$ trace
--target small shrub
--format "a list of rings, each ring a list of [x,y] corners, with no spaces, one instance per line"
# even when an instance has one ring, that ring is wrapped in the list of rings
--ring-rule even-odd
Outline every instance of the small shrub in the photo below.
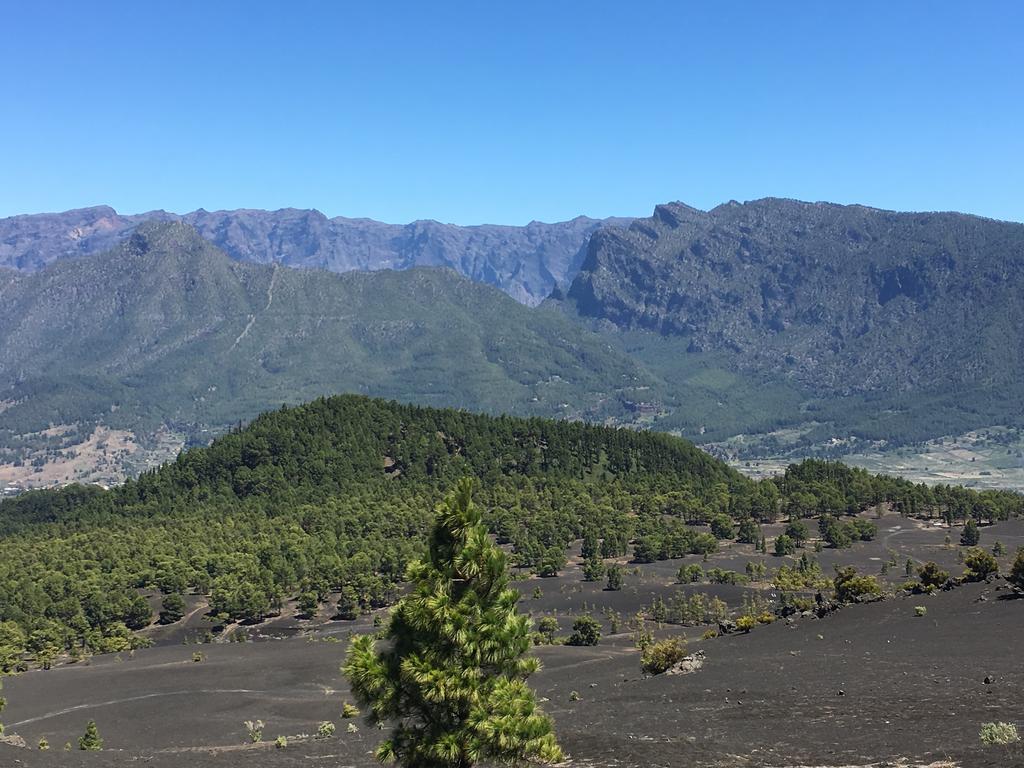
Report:
[[[780,557],[782,556],[791,555],[796,551],[797,546],[793,539],[783,533],[775,539],[775,546],[774,551],[775,555]]]
[[[279,735],[275,741],[275,748],[280,749],[287,747],[287,737],[283,735]]]
[[[262,740],[262,735],[264,727],[264,722],[261,720],[250,721],[245,721],[243,724],[246,729],[249,740],[253,743],[256,743]]]
[[[85,732],[78,740],[79,749],[85,751],[98,751],[102,749],[103,741],[100,737],[98,731],[95,721],[91,720],[87,724]]]
[[[948,572],[941,570],[935,562],[929,561],[917,569],[917,572],[920,583],[919,591],[929,592],[940,587],[948,581],[949,577]]]
[[[346,730],[347,733],[357,733],[359,729],[357,725],[353,722],[349,722],[347,725]]]
[[[38,749],[41,751],[46,751],[50,749],[50,745],[45,737],[41,737],[38,742]]]
[[[192,654],[191,661],[194,663],[200,663],[204,661],[206,657],[204,653],[200,652],[195,652]]]
[[[973,548],[968,551],[964,561],[966,568],[963,577],[965,581],[972,582],[984,581],[990,576],[998,574],[999,566],[995,558],[991,553],[979,548]]]
[[[914,613],[916,617],[923,617],[927,615],[927,607],[923,606],[915,606]]]
[[[704,572],[701,566],[697,563],[693,563],[688,565],[684,565],[680,567],[677,573],[677,582],[683,584],[700,582],[704,577]]]
[[[612,565],[607,570],[607,577],[606,590],[613,591],[618,591],[622,589],[623,581],[621,568],[616,565]]]
[[[575,702],[581,699],[580,695],[576,690],[571,691],[569,696],[569,700]]]
[[[585,580],[590,582],[597,581],[604,576],[606,569],[604,563],[595,555],[586,559],[582,569]]]
[[[573,625],[573,631],[567,642],[568,645],[575,646],[594,646],[598,645],[601,635],[601,628],[599,623],[588,614],[584,614],[577,618]]]
[[[881,588],[874,576],[858,576],[855,568],[851,566],[840,568],[836,566],[836,574],[833,583],[837,600],[843,603],[853,602],[861,597],[881,594]]]
[[[555,643],[555,636],[559,629],[558,620],[550,616],[545,616],[539,620],[537,633],[540,637],[540,639],[543,644],[551,645]]]
[[[990,722],[982,725],[980,733],[980,739],[982,743],[987,746],[991,746],[996,745],[1003,746],[1019,742],[1020,738],[1016,725],[1004,722]]]
[[[752,616],[747,615],[739,617],[736,621],[736,628],[743,632],[747,633],[756,626],[756,619]]]
[[[351,703],[345,702],[342,706],[341,717],[344,719],[351,719],[359,716],[360,712],[358,708]]]
[[[323,721],[318,726],[316,734],[317,738],[328,738],[334,735],[336,730],[336,727],[334,723],[330,721]]]
[[[1009,575],[1007,576],[1007,580],[1015,587],[1020,590],[1024,590],[1024,547],[1017,552],[1017,553]]]
[[[663,673],[677,664],[686,656],[686,644],[677,638],[673,638],[651,644],[642,652],[641,661],[642,670],[648,674],[655,675]]]
[[[702,638],[703,640],[707,640],[719,637],[719,632],[715,629],[708,629],[703,633]]]

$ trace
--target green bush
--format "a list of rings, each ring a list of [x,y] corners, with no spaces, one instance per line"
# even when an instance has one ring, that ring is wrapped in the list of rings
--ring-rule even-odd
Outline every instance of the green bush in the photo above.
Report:
[[[914,613],[916,617],[923,617],[927,615],[927,607],[923,606],[915,606]]]
[[[686,657],[686,643],[676,638],[673,638],[650,644],[644,649],[641,655],[641,666],[643,671],[648,674],[655,675],[663,673],[677,664]]]
[[[336,728],[335,724],[330,721],[323,721],[318,725],[316,736],[319,738],[327,738],[332,736],[335,734]]]
[[[949,577],[948,572],[941,570],[935,562],[929,561],[917,569],[918,578],[920,583],[917,591],[929,592],[942,586],[948,581]]]
[[[999,568],[998,563],[992,554],[980,548],[971,548],[965,557],[964,562],[966,568],[963,577],[964,581],[971,582],[983,581],[990,576],[997,575]]]
[[[621,568],[616,565],[612,565],[607,570],[607,581],[605,589],[611,591],[618,591],[622,589],[623,581]]]
[[[538,633],[544,643],[549,645],[554,644],[556,634],[559,630],[558,620],[550,616],[546,616],[541,618],[538,624]]]
[[[79,749],[85,751],[98,751],[102,749],[103,741],[100,737],[98,731],[95,721],[90,720],[83,735],[79,738],[78,743]]]
[[[874,576],[858,576],[855,568],[851,566],[841,568],[837,566],[833,584],[837,600],[843,603],[853,602],[861,597],[881,594],[881,588]]]
[[[245,721],[243,724],[245,728],[250,742],[253,743],[257,743],[261,741],[264,727],[264,722],[261,720],[256,720],[254,721]]]
[[[689,583],[696,583],[701,581],[704,577],[704,572],[701,566],[696,563],[681,566],[677,572],[677,582],[682,584]]]
[[[736,628],[745,633],[749,633],[757,624],[756,618],[747,614],[736,619]]]
[[[776,537],[774,547],[774,554],[779,557],[791,555],[796,551],[796,543],[788,536],[783,534]]]
[[[992,746],[994,745],[1003,746],[1019,742],[1020,740],[1018,730],[1015,724],[1003,722],[990,722],[982,725],[980,732],[980,739],[982,743],[987,746]]]
[[[578,617],[574,622],[573,627],[573,631],[566,644],[573,646],[594,646],[598,645],[601,635],[601,626],[590,614],[585,614]]]
[[[1017,553],[1009,574],[1006,579],[1019,590],[1024,590],[1024,548],[1021,548]]]

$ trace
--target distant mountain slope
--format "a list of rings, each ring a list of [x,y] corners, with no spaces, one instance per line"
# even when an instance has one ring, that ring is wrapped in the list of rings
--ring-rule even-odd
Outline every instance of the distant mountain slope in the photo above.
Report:
[[[445,266],[475,280],[499,287],[522,304],[535,305],[544,299],[556,285],[568,284],[582,260],[588,238],[603,222],[625,224],[627,219],[596,220],[583,217],[555,224],[533,222],[523,227],[488,225],[464,227],[423,220],[406,225],[387,224],[367,219],[328,218],[316,210],[285,209],[276,211],[248,210],[208,212],[202,209],[182,216],[159,211],[124,217],[109,207],[102,206],[59,213],[0,218],[0,266],[29,271],[39,269],[58,260],[103,252],[125,238],[142,222],[154,220],[182,220],[194,226],[200,234],[236,260],[260,263],[276,262],[291,267],[321,268],[336,272],[358,270],[405,269],[417,266]]]
[[[622,329],[645,329],[687,340],[690,351],[727,355],[734,367],[799,384],[818,397],[940,395],[954,394],[964,411],[1007,410],[995,400],[1024,394],[1024,225],[952,213],[898,213],[862,207],[767,199],[742,204],[730,203],[705,212],[677,203],[658,206],[652,218],[635,221],[629,228],[603,228],[591,239],[586,259],[568,291],[568,300],[582,316],[606,320]]]
[[[336,275],[318,270],[296,270],[232,261],[184,223],[144,223],[111,253],[61,262],[37,273],[0,272],[0,439],[63,423],[96,422],[145,434],[168,422],[189,433],[220,428],[271,407],[336,392],[360,392],[426,404],[453,405],[490,412],[601,417],[622,408],[617,392],[643,383],[643,375],[629,358],[554,310],[525,308],[495,289],[469,281],[448,270],[419,269]]]

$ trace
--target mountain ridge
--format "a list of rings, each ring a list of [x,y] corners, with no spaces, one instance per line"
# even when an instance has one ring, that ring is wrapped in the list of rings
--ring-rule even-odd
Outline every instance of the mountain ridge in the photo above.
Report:
[[[316,209],[285,208],[272,211],[249,209],[210,211],[201,208],[183,215],[158,210],[125,216],[108,206],[95,206],[58,213],[28,214],[0,219],[0,267],[33,272],[55,261],[108,251],[144,222],[183,220],[236,260],[324,269],[335,272],[421,266],[447,266],[471,278],[500,288],[521,303],[533,306],[541,302],[555,286],[570,280],[583,256],[583,246],[594,230],[606,223],[623,223],[629,219],[592,219],[581,215],[564,222],[548,223],[533,221],[523,226],[485,224],[462,226],[425,219],[403,224],[389,224],[365,218],[328,217]]]

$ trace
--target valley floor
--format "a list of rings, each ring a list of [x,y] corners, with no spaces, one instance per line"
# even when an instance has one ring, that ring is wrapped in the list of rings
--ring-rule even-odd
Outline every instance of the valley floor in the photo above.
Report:
[[[605,637],[597,648],[543,646],[536,649],[546,668],[532,680],[574,765],[618,768],[918,765],[1006,768],[1024,765],[1022,747],[982,747],[977,734],[984,721],[1024,722],[1024,670],[1018,656],[1024,630],[1024,604],[999,580],[926,596],[902,597],[846,608],[823,619],[800,618],[755,628],[751,633],[690,642],[706,653],[705,667],[689,675],[642,677],[629,630]],[[260,642],[185,645],[167,635],[167,644],[122,656],[99,656],[87,662],[5,679],[7,734],[18,733],[32,746],[43,736],[52,745],[49,753],[0,745],[0,765],[116,768],[140,763],[160,768],[259,766],[369,766],[382,733],[361,720],[340,720],[341,703],[350,697],[339,670],[349,632],[369,630],[368,616],[357,622],[321,622],[300,636]],[[599,584],[582,583],[574,561],[559,578],[520,582],[525,596],[538,584],[543,594],[520,604],[535,615],[558,615],[565,630],[575,613],[613,608],[627,616],[653,595],[669,592],[678,560],[643,566],[640,574],[628,573],[622,592],[604,592]],[[827,570],[837,556],[868,573],[887,552],[938,560],[953,570],[957,552],[942,545],[945,529],[889,516],[879,521],[879,538],[839,553],[826,550],[819,556]],[[102,753],[62,752],[65,741],[74,746],[88,719],[96,719],[106,746]],[[988,543],[998,538],[1013,548],[1024,541],[1024,526],[1018,521],[983,529]],[[740,544],[713,557],[713,564],[735,567],[752,555]],[[264,720],[263,744],[248,744],[243,721]],[[337,734],[322,741],[309,737],[325,719],[337,724]],[[742,587],[704,586],[734,602]],[[272,746],[279,734],[290,739],[284,750]],[[680,634],[683,629],[669,626],[657,634]],[[927,606],[927,616],[915,616],[916,605]],[[691,639],[703,630],[689,628]]]

